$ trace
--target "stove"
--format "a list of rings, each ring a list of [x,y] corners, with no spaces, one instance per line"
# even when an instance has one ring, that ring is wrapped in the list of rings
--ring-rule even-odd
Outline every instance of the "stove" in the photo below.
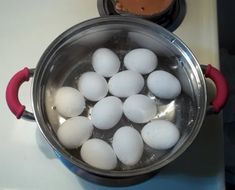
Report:
[[[18,71],[24,67],[35,68],[40,57],[46,48],[57,36],[70,27],[91,18],[100,16],[97,5],[97,0],[52,0],[48,1],[26,0],[21,0],[21,4],[16,0],[9,0],[1,3],[0,10],[0,19],[1,25],[0,36],[1,40],[0,47],[0,60],[1,64],[0,75],[1,96],[0,101],[1,108],[0,147],[1,152],[0,163],[0,189],[23,190],[36,189],[55,189],[60,190],[67,189],[90,190],[94,189],[103,190],[110,189],[110,187],[105,187],[88,182],[75,175],[66,168],[56,157],[53,151],[45,141],[35,123],[22,120],[16,120],[7,107],[5,100],[5,89],[10,78]],[[219,190],[224,189],[223,135],[221,115],[215,115],[211,116],[207,116],[199,134],[192,145],[188,148],[186,152],[169,165],[161,170],[157,175],[141,184],[122,188],[126,190],[151,189],[166,190],[170,189],[193,190],[203,189],[207,190]],[[199,0],[195,1],[191,0],[185,0],[185,5],[187,9],[184,17],[178,27],[168,28],[181,38],[192,51],[201,64],[212,64],[219,68],[218,55],[217,21],[216,4],[216,0]],[[31,86],[30,82],[24,84],[20,90],[20,99],[26,106],[27,110],[31,111],[30,90]],[[213,96],[212,84],[208,83],[209,93],[209,97]]]
[[[186,12],[186,7],[185,0],[176,0],[174,4],[167,12],[160,16],[152,17],[146,20],[153,22],[162,26],[170,31],[174,31],[182,22],[185,16]],[[99,13],[101,16],[120,15],[115,9],[113,4],[111,0],[97,0],[97,5]]]

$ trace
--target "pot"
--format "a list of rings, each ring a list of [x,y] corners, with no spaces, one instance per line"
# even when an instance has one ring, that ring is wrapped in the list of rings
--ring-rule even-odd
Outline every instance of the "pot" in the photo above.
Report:
[[[25,68],[14,75],[10,81],[6,90],[6,98],[9,108],[17,118],[35,119],[42,133],[48,142],[53,148],[60,159],[68,168],[76,174],[86,179],[100,184],[120,186],[138,183],[152,176],[162,168],[174,160],[184,152],[191,144],[197,135],[202,125],[206,113],[218,113],[223,107],[227,99],[228,93],[228,89],[227,84],[222,74],[216,69],[210,65],[206,66],[200,66],[197,60],[189,49],[178,37],[161,27],[148,21],[132,17],[109,16],[92,19],[79,24],[69,29],[56,38],[45,51],[39,61],[35,69],[31,69]],[[79,76],[83,73],[92,69],[90,62],[92,53],[99,47],[106,47],[115,51],[121,59],[130,50],[141,47],[150,49],[158,55],[159,59],[159,64],[158,69],[163,69],[168,71],[175,75],[179,80],[182,87],[182,94],[174,100],[167,101],[158,99],[153,96],[158,105],[158,113],[156,118],[166,119],[172,121],[179,127],[181,134],[180,140],[172,149],[165,151],[156,151],[154,152],[146,147],[142,162],[131,168],[127,168],[121,165],[117,169],[110,171],[106,171],[89,166],[80,159],[79,149],[73,150],[67,150],[61,145],[56,136],[56,131],[61,123],[66,119],[58,115],[53,108],[53,97],[56,90],[62,86],[69,86],[76,87],[76,83]],[[25,107],[19,102],[18,95],[19,88],[23,82],[28,81],[31,77],[33,78],[32,85],[32,95],[33,113],[26,111]],[[215,84],[217,92],[213,101],[207,106],[207,93],[205,77],[210,78]],[[94,133],[95,137],[110,141],[110,135],[114,132],[112,130],[104,134]],[[87,107],[83,114],[87,116],[94,103],[87,101]],[[144,92],[147,96],[152,96],[146,88]],[[133,125],[139,131],[143,125]],[[118,125],[123,125],[126,120],[122,120]],[[116,126],[113,130],[115,130],[120,126]]]

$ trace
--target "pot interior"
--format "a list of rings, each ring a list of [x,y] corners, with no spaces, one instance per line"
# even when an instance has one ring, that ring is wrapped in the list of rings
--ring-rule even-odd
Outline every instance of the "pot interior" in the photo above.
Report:
[[[161,27],[140,19],[132,18],[109,17],[94,19],[75,26],[64,33],[55,40],[49,47],[43,55],[36,69],[33,88],[33,105],[37,121],[42,132],[50,144],[67,159],[79,167],[85,170],[106,176],[125,176],[138,175],[158,169],[162,167],[173,160],[183,152],[191,143],[197,134],[204,118],[207,98],[204,78],[198,63],[188,48],[175,36]],[[70,86],[76,88],[79,77],[86,71],[93,71],[91,64],[91,57],[93,52],[97,49],[102,47],[109,48],[117,54],[122,62],[126,53],[136,48],[147,48],[155,52],[159,60],[157,70],[164,70],[170,72],[178,78],[182,87],[182,93],[174,100],[163,100],[156,97],[145,87],[141,93],[145,94],[155,100],[158,112],[155,119],[166,119],[176,124],[180,131],[181,137],[177,144],[171,149],[163,151],[152,149],[145,144],[144,151],[141,161],[137,164],[133,166],[126,166],[120,163],[116,169],[112,171],[103,171],[92,167],[83,162],[80,157],[80,148],[72,150],[65,149],[59,142],[56,136],[56,132],[61,123],[66,119],[58,114],[54,106],[54,96],[57,89],[63,86]],[[113,128],[105,131],[94,128],[92,137],[100,138],[111,144],[114,132],[120,127],[125,125],[129,125],[140,131],[144,125],[131,122],[123,115],[121,121]],[[90,101],[86,101],[86,109],[81,115],[89,117],[92,109],[95,103]],[[122,64],[121,70],[125,69]],[[145,80],[148,77],[144,76]]]

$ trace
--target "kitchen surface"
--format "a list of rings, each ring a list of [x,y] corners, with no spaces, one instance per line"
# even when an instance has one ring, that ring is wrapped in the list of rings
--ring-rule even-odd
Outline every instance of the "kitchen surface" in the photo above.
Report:
[[[111,188],[89,182],[75,175],[66,168],[57,158],[53,150],[42,136],[35,122],[26,121],[22,119],[17,120],[13,114],[9,111],[5,99],[5,89],[11,77],[18,71],[26,67],[35,68],[40,57],[48,46],[56,37],[69,28],[76,24],[95,17],[99,17],[99,13],[97,7],[97,0],[44,0],[40,1],[32,0],[7,0],[9,1],[0,0],[0,21],[1,25],[0,36],[0,74],[1,78],[0,83],[1,88],[0,105],[1,109],[0,148],[1,155],[0,162],[0,189],[23,190],[55,189],[59,190],[68,189],[98,189],[103,190]],[[223,141],[222,113],[218,115],[208,115],[205,119],[204,123],[198,135],[192,145],[178,158],[173,162],[165,167],[154,177],[140,184],[122,188],[123,189],[179,189],[183,190],[210,189],[220,190],[225,189],[224,174]],[[217,15],[216,0],[200,0],[196,1],[192,0],[186,0],[186,15],[179,27],[174,31],[192,51],[198,60],[200,64],[211,64],[219,69],[218,46]],[[31,82],[23,84],[20,90],[20,101],[26,105],[27,110],[31,111],[31,101],[30,97],[31,89]],[[210,88],[209,97],[213,97],[214,92],[212,84],[208,84],[208,88]]]

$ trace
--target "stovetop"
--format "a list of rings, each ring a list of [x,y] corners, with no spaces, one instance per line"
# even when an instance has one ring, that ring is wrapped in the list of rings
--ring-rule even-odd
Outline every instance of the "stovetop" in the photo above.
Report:
[[[14,73],[26,66],[30,68],[35,68],[39,59],[43,52],[52,40],[64,31],[73,25],[91,18],[100,16],[97,9],[97,0],[53,0],[49,1],[25,0],[21,0],[19,4],[18,0],[1,1],[0,12],[0,21],[1,25],[0,36],[1,40],[0,47],[0,74],[1,78],[0,82],[1,90],[0,94],[1,116],[0,139],[0,149],[1,153],[0,162],[0,189],[22,190],[41,189],[54,189],[58,190],[69,189],[86,189],[91,190],[96,189],[105,190],[110,188],[97,185],[86,181],[76,176],[67,169],[55,156],[53,151],[41,135],[36,123],[22,120],[16,120],[7,107],[5,100],[5,89],[9,80]],[[186,152],[171,164],[160,171],[158,175],[147,181],[141,184],[129,187],[121,188],[126,190],[151,189],[165,190],[170,189],[193,190],[204,189],[209,190],[216,189],[224,189],[223,156],[223,137],[221,117],[214,114],[214,116],[207,116],[198,136]],[[201,64],[211,63],[218,68],[218,54],[216,0],[199,0],[195,1],[191,0],[186,0],[187,12],[180,26],[173,32],[177,35],[188,45]],[[31,104],[30,93],[31,81],[23,85],[20,91],[20,99],[25,105],[30,112]]]

